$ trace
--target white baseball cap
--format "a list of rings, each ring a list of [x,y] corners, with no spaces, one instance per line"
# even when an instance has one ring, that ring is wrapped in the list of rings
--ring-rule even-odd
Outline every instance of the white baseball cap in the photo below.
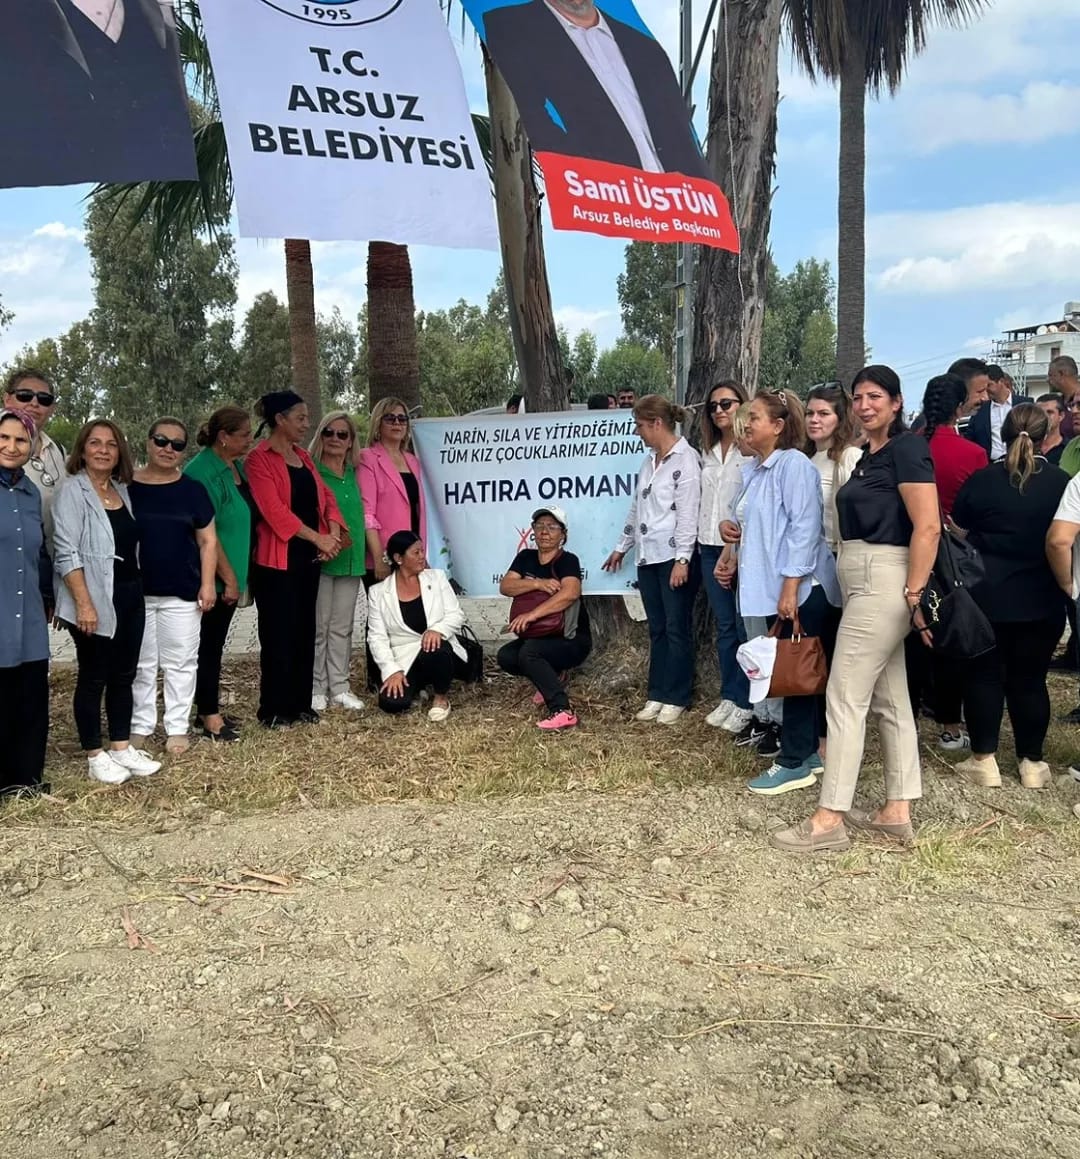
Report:
[[[777,651],[777,638],[770,636],[759,636],[738,647],[737,660],[750,682],[749,701],[755,705],[768,698]]]
[[[549,515],[559,524],[565,532],[568,532],[568,523],[565,511],[560,506],[545,506],[534,511],[532,515],[532,522],[534,522],[543,515]]]

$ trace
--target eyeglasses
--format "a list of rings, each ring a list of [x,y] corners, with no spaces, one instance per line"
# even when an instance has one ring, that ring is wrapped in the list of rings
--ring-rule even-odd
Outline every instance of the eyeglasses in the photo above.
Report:
[[[56,480],[46,468],[42,460],[37,457],[31,457],[29,461],[31,468],[39,475],[42,485],[46,487],[51,487],[55,485]]]
[[[1072,410],[1080,409],[1080,399],[1074,399],[1067,404],[1067,409]]]
[[[347,430],[336,430],[324,428],[321,433],[322,438],[327,439],[336,439],[346,441],[350,438],[350,432]]]
[[[187,446],[187,441],[179,439],[171,439],[163,435],[155,434],[150,437],[150,441],[161,450],[171,446],[174,451],[178,453],[183,452]]]
[[[36,391],[29,389],[19,388],[12,392],[16,400],[22,403],[29,403],[35,400],[43,407],[51,407],[56,401],[55,395],[49,392],[40,391]]]
[[[382,422],[397,425],[407,425],[409,420],[407,414],[388,414],[382,415]]]
[[[708,413],[712,414],[718,412],[726,412],[739,405],[739,399],[734,399],[727,398],[710,402],[707,407]]]
[[[555,523],[533,523],[532,530],[536,533],[559,533],[563,531],[562,527]]]

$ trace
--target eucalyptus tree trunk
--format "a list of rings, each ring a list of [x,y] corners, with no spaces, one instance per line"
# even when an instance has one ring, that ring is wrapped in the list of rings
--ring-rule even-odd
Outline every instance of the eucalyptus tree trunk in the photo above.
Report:
[[[496,208],[513,343],[529,412],[566,410],[570,406],[570,392],[553,314],[542,236],[541,201],[535,178],[532,153],[510,90],[485,49],[483,54],[491,127]]]
[[[740,233],[741,255],[710,247],[700,247],[697,269],[693,346],[687,397],[689,402],[701,402],[719,379],[732,378],[752,391],[757,384],[769,254],[768,246],[777,131],[778,85],[778,57],[783,0],[726,0],[715,42],[708,98],[709,119],[706,152],[711,174],[729,197]]]
[[[369,406],[387,396],[398,397],[410,410],[420,406],[420,381],[413,280],[408,246],[374,240],[369,243],[367,267]]]
[[[850,45],[838,83],[840,104],[837,287],[837,374],[840,381],[849,385],[866,360],[865,331],[865,170],[866,156],[865,123],[866,81],[864,66],[865,51],[862,46]]]
[[[287,238],[284,242],[286,273],[286,280],[293,386],[307,404],[312,427],[321,421],[322,412],[313,282],[313,271],[310,241]]]

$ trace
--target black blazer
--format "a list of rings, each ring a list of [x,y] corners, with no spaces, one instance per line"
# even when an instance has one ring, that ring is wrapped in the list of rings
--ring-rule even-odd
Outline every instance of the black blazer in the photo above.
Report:
[[[191,130],[175,32],[156,0],[125,0],[124,32],[115,46],[68,0],[0,0],[0,108],[0,153],[5,163],[0,184],[13,186],[192,179],[196,174]]]
[[[483,16],[485,44],[514,96],[533,150],[595,159],[640,169],[640,157],[626,126],[576,46],[543,0],[533,0],[490,10]],[[656,151],[664,170],[704,178],[708,176],[704,160],[690,126],[690,115],[671,65],[662,47],[651,37],[603,13],[636,86]],[[561,128],[545,107],[550,104],[563,124]]]
[[[988,399],[972,415],[963,433],[966,438],[984,449],[989,459],[992,459],[991,413],[992,401]],[[1011,405],[1014,406],[1031,400],[1014,392],[1011,398]]]

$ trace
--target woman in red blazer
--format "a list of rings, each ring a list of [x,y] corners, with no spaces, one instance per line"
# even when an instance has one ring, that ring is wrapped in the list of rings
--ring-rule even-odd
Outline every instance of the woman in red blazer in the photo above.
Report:
[[[411,443],[408,409],[400,399],[390,397],[380,400],[372,411],[367,448],[362,451],[360,461],[360,483],[365,513],[368,548],[368,574],[372,582],[385,579],[390,573],[389,563],[384,561],[384,548],[390,537],[397,531],[411,531],[419,537],[427,548],[426,509],[419,462],[410,449]]]
[[[333,497],[302,444],[309,428],[308,408],[300,396],[291,390],[266,394],[255,408],[270,434],[248,454],[244,468],[260,519],[256,525],[251,587],[257,605],[261,676],[258,720],[267,728],[282,728],[299,722],[318,723],[318,718],[311,705],[316,629],[316,605],[322,561],[333,558],[341,551],[345,522]]]

